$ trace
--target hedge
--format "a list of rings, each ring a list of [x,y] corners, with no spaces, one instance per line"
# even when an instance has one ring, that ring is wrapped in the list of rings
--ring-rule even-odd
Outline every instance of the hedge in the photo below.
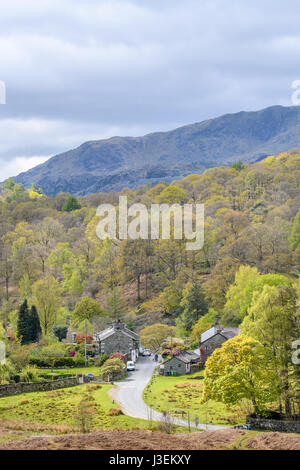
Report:
[[[75,361],[72,357],[58,357],[54,358],[31,358],[30,360],[30,364],[36,366],[40,368],[49,368],[56,367],[54,368],[66,367],[70,367],[70,368],[79,366],[84,365],[85,361],[80,359]]]

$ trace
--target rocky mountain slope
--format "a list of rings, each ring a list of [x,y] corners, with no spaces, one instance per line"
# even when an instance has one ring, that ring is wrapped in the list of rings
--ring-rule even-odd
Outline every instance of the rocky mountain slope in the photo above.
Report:
[[[300,147],[300,107],[289,107],[275,106],[256,112],[243,112],[225,115],[217,118],[186,126],[167,132],[159,132],[139,137],[113,137],[109,139],[87,142],[77,148],[55,156],[51,158],[43,164],[13,178],[28,187],[33,183],[42,188],[47,195],[54,195],[61,191],[69,192],[75,195],[83,195],[101,191],[119,190],[124,187],[136,188],[138,185],[166,180],[178,179],[192,173],[200,173],[208,168],[223,165],[229,165],[240,159],[245,162],[254,162],[268,155],[288,150],[294,147]]]

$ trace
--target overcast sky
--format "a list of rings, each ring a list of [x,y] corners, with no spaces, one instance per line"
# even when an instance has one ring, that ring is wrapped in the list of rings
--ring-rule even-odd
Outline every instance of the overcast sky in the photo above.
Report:
[[[0,0],[0,80],[5,82],[7,90],[6,105],[0,105],[0,181],[44,161],[51,156],[79,145],[84,141],[109,137],[113,135],[139,135],[158,130],[168,130],[182,125],[241,110],[255,110],[276,104],[291,105],[291,85],[294,80],[300,80],[300,0],[164,0]]]

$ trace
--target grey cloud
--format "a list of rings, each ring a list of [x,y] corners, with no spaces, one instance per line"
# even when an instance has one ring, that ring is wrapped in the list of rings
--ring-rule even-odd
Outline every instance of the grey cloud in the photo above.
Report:
[[[78,145],[83,141],[113,135],[143,134],[155,130],[164,130],[230,112],[255,109],[275,104],[290,104],[291,82],[300,78],[299,58],[300,50],[299,15],[300,5],[297,0],[253,2],[249,0],[186,0],[148,0],[77,0],[44,0],[13,0],[0,7],[0,79],[5,81],[7,86],[7,105],[0,107],[0,160],[12,161],[17,158],[51,155]]]

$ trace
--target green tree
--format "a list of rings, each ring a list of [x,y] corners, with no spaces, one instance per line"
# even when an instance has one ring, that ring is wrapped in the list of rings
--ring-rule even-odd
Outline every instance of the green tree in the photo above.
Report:
[[[31,342],[32,336],[31,326],[30,322],[30,318],[27,299],[25,299],[23,303],[21,305],[18,312],[17,330],[18,336],[21,340],[21,344],[23,345],[28,344]]]
[[[175,327],[163,324],[152,324],[154,325],[147,326],[141,330],[140,334],[141,342],[144,347],[149,348],[154,350],[158,350],[163,344],[163,342],[175,336]]]
[[[191,338],[194,343],[199,343],[201,340],[201,336],[202,334],[213,326],[218,316],[218,312],[211,308],[208,313],[201,317],[193,326],[191,332]]]
[[[52,330],[54,335],[58,338],[59,342],[66,338],[68,330],[68,326],[56,325],[52,328]]]
[[[266,285],[261,292],[256,293],[248,316],[246,316],[241,326],[241,331],[259,341],[273,352],[273,361],[275,369],[281,385],[281,393],[284,401],[286,414],[291,416],[292,408],[291,404],[293,392],[291,385],[291,374],[294,370],[292,362],[292,345],[293,341],[299,339],[300,333],[299,321],[300,319],[299,311],[297,307],[297,294],[295,289],[289,285],[281,286],[272,286]]]
[[[256,267],[244,266],[243,264],[236,273],[235,276],[235,280],[234,284],[232,284],[227,292],[226,297],[227,300],[224,308],[224,312],[222,318],[225,323],[235,324],[236,325],[240,323],[245,312],[244,304],[245,300],[245,295],[246,289],[250,282],[256,281],[260,275]]]
[[[106,314],[110,317],[116,319],[122,316],[127,312],[127,308],[125,304],[122,296],[120,290],[116,287],[114,287],[114,288],[110,290],[107,296],[106,305]]]
[[[104,364],[101,369],[101,376],[104,381],[110,381],[119,376],[123,372],[125,368],[125,364],[118,358],[114,358],[112,359],[108,359]]]
[[[30,333],[30,342],[37,342],[41,339],[42,333],[39,316],[36,308],[33,304],[29,312]]]
[[[88,297],[84,297],[81,301],[76,304],[73,314],[74,317],[76,322],[80,322],[86,320],[90,320],[98,316],[103,316],[103,310],[100,306],[97,300]]]
[[[69,196],[65,202],[62,207],[62,211],[65,212],[69,212],[77,210],[81,208],[81,206],[78,201],[74,196]]]
[[[197,283],[188,283],[185,288],[183,292],[183,297],[180,305],[183,309],[183,312],[179,318],[178,325],[181,324],[181,326],[185,331],[190,332],[194,324],[198,321],[200,317],[205,315],[208,313],[209,307],[206,301],[204,291],[201,285]]]
[[[295,251],[297,248],[299,244],[300,240],[300,210],[299,210],[295,217],[292,228],[289,238],[290,246],[293,251]]]
[[[204,384],[203,393],[201,401],[205,402],[211,399],[228,404],[234,405],[240,402],[244,399],[250,400],[254,407],[274,401],[279,394],[279,390],[277,378],[271,359],[272,355],[270,350],[262,346],[258,341],[246,336],[236,336],[223,344],[221,348],[216,349],[206,362],[206,368],[204,374],[205,379]]]
[[[231,318],[232,322],[239,324],[248,313],[253,301],[254,294],[262,292],[266,285],[275,287],[290,284],[289,280],[286,276],[279,274],[271,274],[259,275],[257,278],[257,268],[241,267],[237,275],[235,283],[229,289],[226,294],[227,302],[224,311],[224,318],[226,319]],[[248,282],[247,280],[247,276],[249,276]]]
[[[187,200],[187,196],[185,190],[180,187],[173,184],[172,184],[167,187],[163,189],[161,193],[155,198],[156,202],[161,203],[171,204],[175,204],[177,203],[182,204]]]
[[[239,172],[245,168],[245,167],[244,163],[240,160],[232,164],[232,168],[238,171]]]
[[[52,327],[56,322],[56,313],[60,306],[61,296],[61,290],[58,282],[52,275],[47,275],[46,277],[36,282],[33,286],[33,297],[34,301],[39,313],[43,334],[47,335]]]

